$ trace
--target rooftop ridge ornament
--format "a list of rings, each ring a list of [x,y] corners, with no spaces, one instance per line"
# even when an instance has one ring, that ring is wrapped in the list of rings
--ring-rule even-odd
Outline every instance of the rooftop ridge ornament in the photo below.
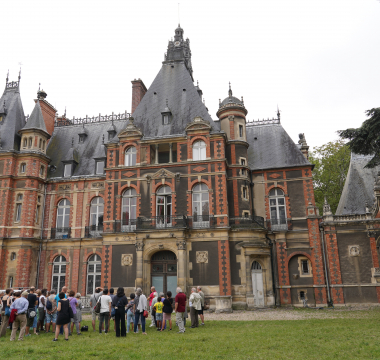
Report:
[[[229,92],[228,90],[229,97],[232,97],[232,93],[233,95],[231,87],[231,83],[229,81]]]
[[[120,113],[118,114],[112,113],[112,115],[101,115],[100,113],[96,116],[91,117],[87,116],[83,118],[75,118],[75,116],[74,115],[72,119],[65,119],[63,122],[62,119],[56,119],[55,122],[55,126],[57,127],[66,126],[77,125],[88,124],[93,123],[106,122],[114,120],[129,120],[131,116],[131,114],[126,111],[124,113]]]
[[[9,89],[18,88],[19,86],[21,75],[21,69],[20,67],[20,72],[19,74],[18,81],[9,81],[9,68],[8,70],[6,80],[6,85],[5,90]]]
[[[278,105],[277,106],[277,117],[280,122],[280,111]]]

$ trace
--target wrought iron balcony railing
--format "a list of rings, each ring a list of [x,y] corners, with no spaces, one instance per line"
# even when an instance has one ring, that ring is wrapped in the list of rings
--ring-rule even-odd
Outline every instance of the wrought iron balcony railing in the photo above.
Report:
[[[139,217],[137,220],[137,230],[161,229],[174,228],[187,228],[187,219],[185,215],[163,215],[159,216],[147,218]]]
[[[93,225],[85,227],[85,237],[88,238],[98,238],[102,237],[103,229],[103,225],[95,226],[97,225]]]
[[[289,223],[289,219],[282,217],[280,218],[274,218],[267,220],[269,222],[269,226],[271,231],[286,231],[290,229],[289,227],[290,221]]]
[[[244,217],[230,218],[229,220],[229,224],[232,229],[242,228],[255,229],[260,229],[265,228],[264,221],[264,217],[254,216],[252,217]]]
[[[69,227],[64,227],[62,228],[51,228],[51,239],[70,239],[71,237],[71,228]]]
[[[132,232],[136,231],[138,219],[130,219],[126,220],[119,220],[115,221],[114,226],[114,231],[115,233],[122,232]]]
[[[206,228],[214,228],[215,226],[216,221],[215,220],[214,215],[193,215],[195,216],[190,216],[186,217],[187,223],[187,227],[191,229]]]

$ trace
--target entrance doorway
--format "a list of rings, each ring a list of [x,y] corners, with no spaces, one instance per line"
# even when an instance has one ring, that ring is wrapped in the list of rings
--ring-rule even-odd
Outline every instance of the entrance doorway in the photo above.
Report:
[[[154,254],[151,259],[151,283],[155,288],[158,294],[162,291],[166,295],[166,291],[171,291],[174,297],[176,293],[177,283],[177,260],[176,256],[173,252],[169,251],[161,251]]]
[[[252,265],[252,281],[254,300],[254,306],[261,307],[265,306],[264,305],[264,301],[263,280],[263,276],[261,264],[256,261],[254,261]]]

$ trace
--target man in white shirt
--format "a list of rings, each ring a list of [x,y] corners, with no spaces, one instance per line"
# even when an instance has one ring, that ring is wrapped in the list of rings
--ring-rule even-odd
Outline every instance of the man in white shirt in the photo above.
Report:
[[[47,289],[43,289],[39,298],[38,313],[38,319],[37,328],[37,332],[39,332],[39,328],[41,327],[41,331],[44,331],[44,324],[46,312],[46,299]]]
[[[99,301],[101,305],[100,307],[99,322],[99,333],[102,334],[102,328],[103,320],[105,323],[105,334],[109,333],[108,332],[110,315],[111,313],[111,308],[112,300],[110,296],[108,294],[108,289],[104,289],[102,294],[99,298],[98,302]]]

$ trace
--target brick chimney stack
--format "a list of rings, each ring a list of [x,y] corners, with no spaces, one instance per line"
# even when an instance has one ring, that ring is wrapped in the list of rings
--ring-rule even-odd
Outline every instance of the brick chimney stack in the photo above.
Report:
[[[142,80],[139,78],[138,80],[134,79],[135,80],[131,81],[132,85],[132,108],[131,113],[133,114],[135,110],[141,101],[147,91],[147,89],[144,84]]]
[[[35,102],[40,101],[40,105],[47,132],[48,132],[51,136],[54,130],[54,125],[55,115],[57,111],[47,100],[46,102],[47,93],[43,90],[39,90],[37,94],[37,99],[35,99]]]

